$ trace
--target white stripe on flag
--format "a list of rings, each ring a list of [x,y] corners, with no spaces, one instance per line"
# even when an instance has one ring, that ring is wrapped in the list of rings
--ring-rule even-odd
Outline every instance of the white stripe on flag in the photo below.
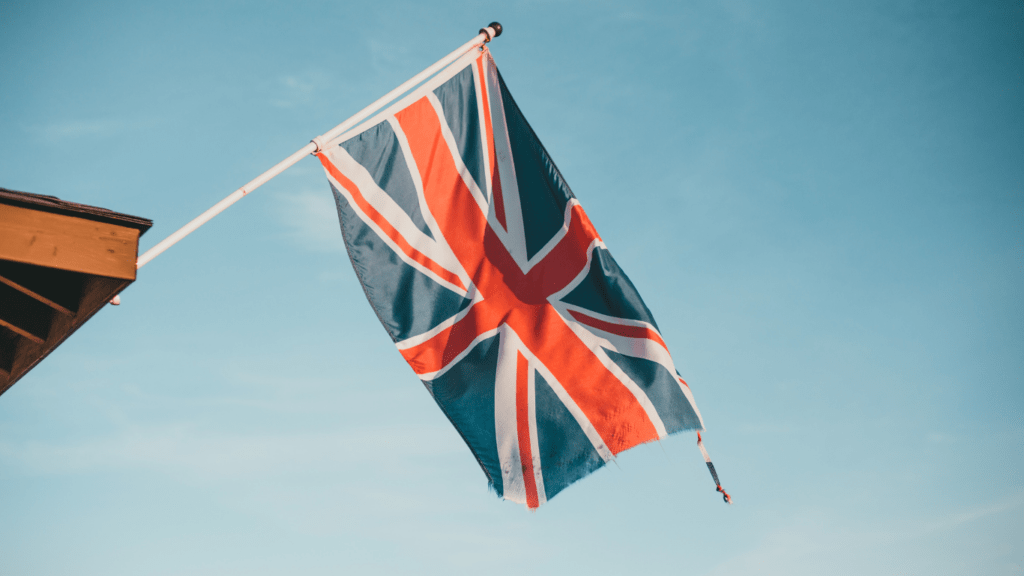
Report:
[[[583,411],[545,365],[524,346],[521,350],[528,360],[531,367],[541,375],[562,403],[574,418],[594,448],[605,462],[614,460],[614,456]]]
[[[502,239],[510,254],[520,267],[525,270],[527,265],[527,255],[522,210],[520,200],[518,183],[514,166],[504,108],[496,69],[488,51],[485,55],[490,64],[486,67],[488,91],[495,149],[507,228],[507,232],[497,225],[492,223],[492,227]]]
[[[327,154],[329,161],[341,172],[355,184],[363,197],[411,246],[466,283],[468,279],[461,265],[451,252],[429,238],[418,229],[409,217],[384,191],[380,189],[364,167],[356,162],[344,149],[338,147]],[[400,259],[440,284],[460,295],[467,296],[466,290],[451,283],[434,272],[408,256],[372,218],[364,212],[355,201],[351,192],[327,172],[328,179],[346,199],[354,213],[384,241]]]
[[[480,209],[485,219],[489,211],[489,201],[465,164],[460,151],[445,117],[442,105],[434,93],[430,92],[426,95],[437,116],[442,136],[454,161],[456,168],[468,190],[469,190]]]
[[[668,434],[663,422],[653,403],[640,386],[627,375],[605,352],[600,339],[578,323],[558,314],[565,323],[583,342],[586,346],[592,350],[602,365],[618,379],[636,399],[655,428],[659,438],[665,438]]]
[[[528,359],[528,418],[532,465],[538,500],[538,506],[543,505],[547,501],[543,478],[543,473],[541,463],[536,413],[536,372]]]
[[[503,498],[522,504],[526,503],[526,494],[519,449],[516,404],[517,355],[523,346],[517,335],[505,324],[498,329],[499,337],[499,348],[495,378],[495,427],[498,455],[502,473],[503,491]]]

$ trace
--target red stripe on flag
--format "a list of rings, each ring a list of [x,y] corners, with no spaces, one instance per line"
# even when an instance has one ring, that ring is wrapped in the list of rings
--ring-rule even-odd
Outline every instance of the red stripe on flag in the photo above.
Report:
[[[477,60],[477,65],[482,92],[483,110],[485,121],[485,129],[484,140],[488,149],[489,164],[491,168],[491,175],[492,195],[496,217],[503,228],[507,230],[498,165],[493,137],[493,126],[490,112],[489,93],[486,76],[484,72],[483,61],[484,55],[482,54]]]
[[[571,310],[570,309],[569,314],[580,323],[620,336],[653,340],[667,350],[667,346],[657,332],[649,328],[645,327],[616,324],[605,321]]]
[[[423,97],[395,115],[405,133],[421,178],[424,194],[428,207],[445,239],[474,284],[498,287],[503,284],[496,270],[487,263],[484,247],[484,241],[488,228],[486,216],[474,199],[456,167],[452,155],[441,132],[440,121],[435,110],[427,98]]]
[[[565,235],[542,260],[534,265],[523,280],[523,288],[516,291],[522,294],[536,293],[527,298],[531,301],[545,301],[552,294],[560,290],[567,285],[587,266],[589,247],[594,240],[601,240],[599,235],[583,209],[578,203],[571,208],[569,227]]]
[[[431,366],[442,367],[475,336],[504,322],[514,330],[524,344],[551,373],[573,399],[613,454],[658,438],[656,429],[637,399],[603,364],[567,325],[565,320],[545,299],[537,297],[541,292],[526,285],[524,275],[495,234],[459,173],[441,132],[440,118],[425,96],[395,115],[405,134],[422,179],[425,199],[432,215],[450,247],[484,298],[481,309],[457,322],[452,328],[409,351],[416,360],[428,359]],[[561,259],[564,265],[579,265],[572,273],[553,275],[549,278],[574,278],[584,267],[589,241],[575,247],[584,257],[556,248],[552,263]],[[577,233],[565,236],[561,241],[571,244],[580,241]],[[545,286],[541,291],[553,294],[563,286]],[[463,334],[453,346],[447,341],[457,333]]]
[[[331,176],[350,192],[356,204],[374,223],[378,225],[391,240],[410,258],[449,283],[458,287],[464,291],[467,290],[459,277],[410,245],[405,239],[363,196],[356,185],[339,171],[322,152],[316,155]]]
[[[528,508],[537,508],[539,504],[536,482],[533,465],[529,418],[529,368],[527,360],[521,352],[517,352],[516,387],[516,406],[518,439],[521,463]]]
[[[510,311],[507,321],[529,350],[544,364],[589,420],[614,455],[640,444],[658,439],[657,431],[644,409],[633,395],[567,325],[565,320],[550,304],[533,307],[524,306]]]
[[[503,320],[500,310],[496,310],[491,301],[483,301],[473,305],[464,317],[451,326],[443,330],[425,342],[399,351],[417,374],[428,374],[439,371],[460,354],[481,334],[495,329],[500,326]]]

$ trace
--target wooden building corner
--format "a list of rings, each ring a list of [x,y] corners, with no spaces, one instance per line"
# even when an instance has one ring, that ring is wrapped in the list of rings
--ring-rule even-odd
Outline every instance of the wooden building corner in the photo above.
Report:
[[[151,220],[119,213],[101,208],[65,201],[55,197],[21,192],[0,188],[0,395],[7,390],[135,279],[139,237],[153,225]]]

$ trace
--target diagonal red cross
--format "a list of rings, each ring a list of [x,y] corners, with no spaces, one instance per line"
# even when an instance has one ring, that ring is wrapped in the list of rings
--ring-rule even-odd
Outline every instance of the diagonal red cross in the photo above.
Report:
[[[404,357],[418,374],[437,372],[467,348],[477,336],[505,324],[515,331],[527,349],[547,368],[584,413],[613,454],[658,437],[655,427],[637,399],[605,366],[592,350],[570,329],[563,318],[548,301],[548,297],[567,286],[587,266],[589,245],[599,236],[580,205],[573,206],[568,232],[545,257],[524,274],[489,224],[460,175],[442,133],[439,117],[425,96],[395,115],[405,134],[422,179],[427,205],[445,239],[483,297],[456,323],[425,342],[402,351]]]
[[[424,342],[400,351],[418,375],[438,372],[469,347],[477,337],[504,324],[514,331],[528,350],[550,371],[584,414],[613,455],[658,437],[656,428],[636,398],[569,327],[547,298],[566,287],[587,266],[589,245],[600,237],[579,204],[572,207],[568,231],[552,250],[524,274],[489,224],[461,177],[442,134],[439,118],[426,96],[395,115],[407,139],[422,180],[426,202],[442,234],[482,296],[461,319]],[[356,185],[339,171],[323,153],[318,155],[328,172],[351,193],[355,202],[406,255],[457,286],[462,285],[455,274],[444,269],[413,247],[365,199]],[[531,508],[539,506],[533,474],[527,407],[527,361],[520,352],[516,358],[516,416],[527,503]],[[572,312],[577,321],[625,336],[649,338],[665,346],[656,332],[645,328],[615,325]],[[499,185],[496,171],[493,180]]]

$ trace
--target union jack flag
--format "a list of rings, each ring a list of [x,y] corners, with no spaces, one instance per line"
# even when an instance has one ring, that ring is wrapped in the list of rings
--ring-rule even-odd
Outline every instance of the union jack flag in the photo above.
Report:
[[[345,244],[367,298],[401,353],[471,449],[497,495],[534,508],[631,447],[683,430],[703,429],[703,423],[687,384],[681,379],[651,313],[612,256],[510,94],[487,49],[472,51],[402,100],[328,144],[318,154],[335,195]]]

